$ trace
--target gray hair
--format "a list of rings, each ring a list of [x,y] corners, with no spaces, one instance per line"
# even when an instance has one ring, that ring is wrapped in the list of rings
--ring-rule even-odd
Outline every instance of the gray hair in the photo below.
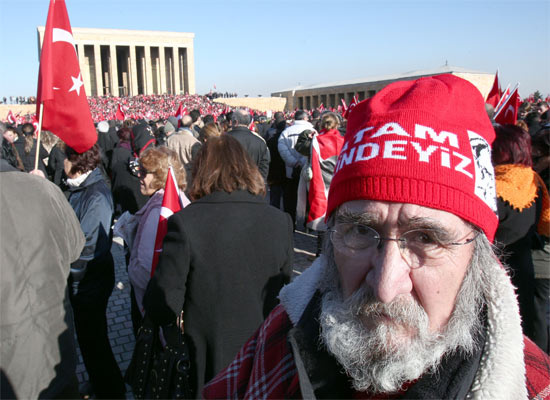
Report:
[[[233,112],[231,119],[234,126],[237,125],[248,126],[251,121],[251,117],[247,110],[241,109],[237,109]]]

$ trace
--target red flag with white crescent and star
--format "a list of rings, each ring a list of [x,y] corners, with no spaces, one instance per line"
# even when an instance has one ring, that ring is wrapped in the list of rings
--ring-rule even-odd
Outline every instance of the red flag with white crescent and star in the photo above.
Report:
[[[82,153],[90,149],[97,141],[97,133],[94,126],[84,87],[76,50],[76,44],[72,32],[64,0],[50,0],[49,8],[40,59],[37,96],[37,116],[40,112],[40,104],[43,103],[42,129],[51,131],[77,152]]]
[[[10,124],[16,124],[16,120],[14,116],[12,111],[10,109],[7,115],[7,122]]]
[[[168,218],[175,213],[181,210],[183,207],[180,201],[179,190],[173,170],[172,166],[170,166],[166,181],[165,188],[157,230],[154,249],[151,272],[151,277],[153,277],[162,250],[164,238],[167,232],[167,228]]]
[[[517,121],[517,116],[519,105],[519,94],[517,86],[516,88],[507,98],[499,109],[494,116],[494,121],[502,125],[505,124],[515,124]]]

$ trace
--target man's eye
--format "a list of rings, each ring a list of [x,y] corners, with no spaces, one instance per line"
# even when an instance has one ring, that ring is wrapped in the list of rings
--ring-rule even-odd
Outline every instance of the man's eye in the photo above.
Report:
[[[372,229],[364,225],[360,225],[356,224],[357,225],[354,225],[351,231],[352,234],[359,236],[371,236],[374,234],[373,233]]]
[[[439,245],[440,243],[436,236],[434,232],[418,230],[408,232],[404,235],[406,238],[407,242],[422,245]]]

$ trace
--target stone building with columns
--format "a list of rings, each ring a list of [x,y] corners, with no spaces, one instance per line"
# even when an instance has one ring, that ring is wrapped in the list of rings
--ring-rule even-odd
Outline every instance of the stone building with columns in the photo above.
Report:
[[[357,95],[360,101],[373,96],[385,86],[395,81],[404,80],[413,80],[421,77],[445,74],[452,74],[469,81],[478,89],[485,98],[491,89],[494,79],[494,73],[489,73],[470,70],[464,68],[445,65],[441,67],[428,70],[422,70],[390,75],[379,76],[363,79],[351,80],[307,86],[300,86],[272,93],[271,97],[283,97],[287,99],[285,110],[304,109],[315,109],[322,104],[326,107],[337,107],[342,104],[342,98],[348,106],[352,100],[353,96]]]
[[[132,96],[142,94],[195,94],[194,48],[193,47],[194,33],[88,28],[71,28],[76,45],[82,77],[87,95],[98,96],[108,95],[119,96]],[[43,40],[45,27],[37,27],[39,58]]]

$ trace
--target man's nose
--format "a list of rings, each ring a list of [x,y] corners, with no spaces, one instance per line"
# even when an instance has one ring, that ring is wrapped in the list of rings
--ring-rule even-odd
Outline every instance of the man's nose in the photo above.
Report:
[[[367,275],[366,279],[367,283],[372,287],[379,301],[385,303],[389,303],[394,300],[398,295],[411,293],[413,287],[410,275],[410,268],[407,263],[403,258],[399,249],[399,243],[394,241],[383,241],[377,250],[372,261],[373,267]]]

